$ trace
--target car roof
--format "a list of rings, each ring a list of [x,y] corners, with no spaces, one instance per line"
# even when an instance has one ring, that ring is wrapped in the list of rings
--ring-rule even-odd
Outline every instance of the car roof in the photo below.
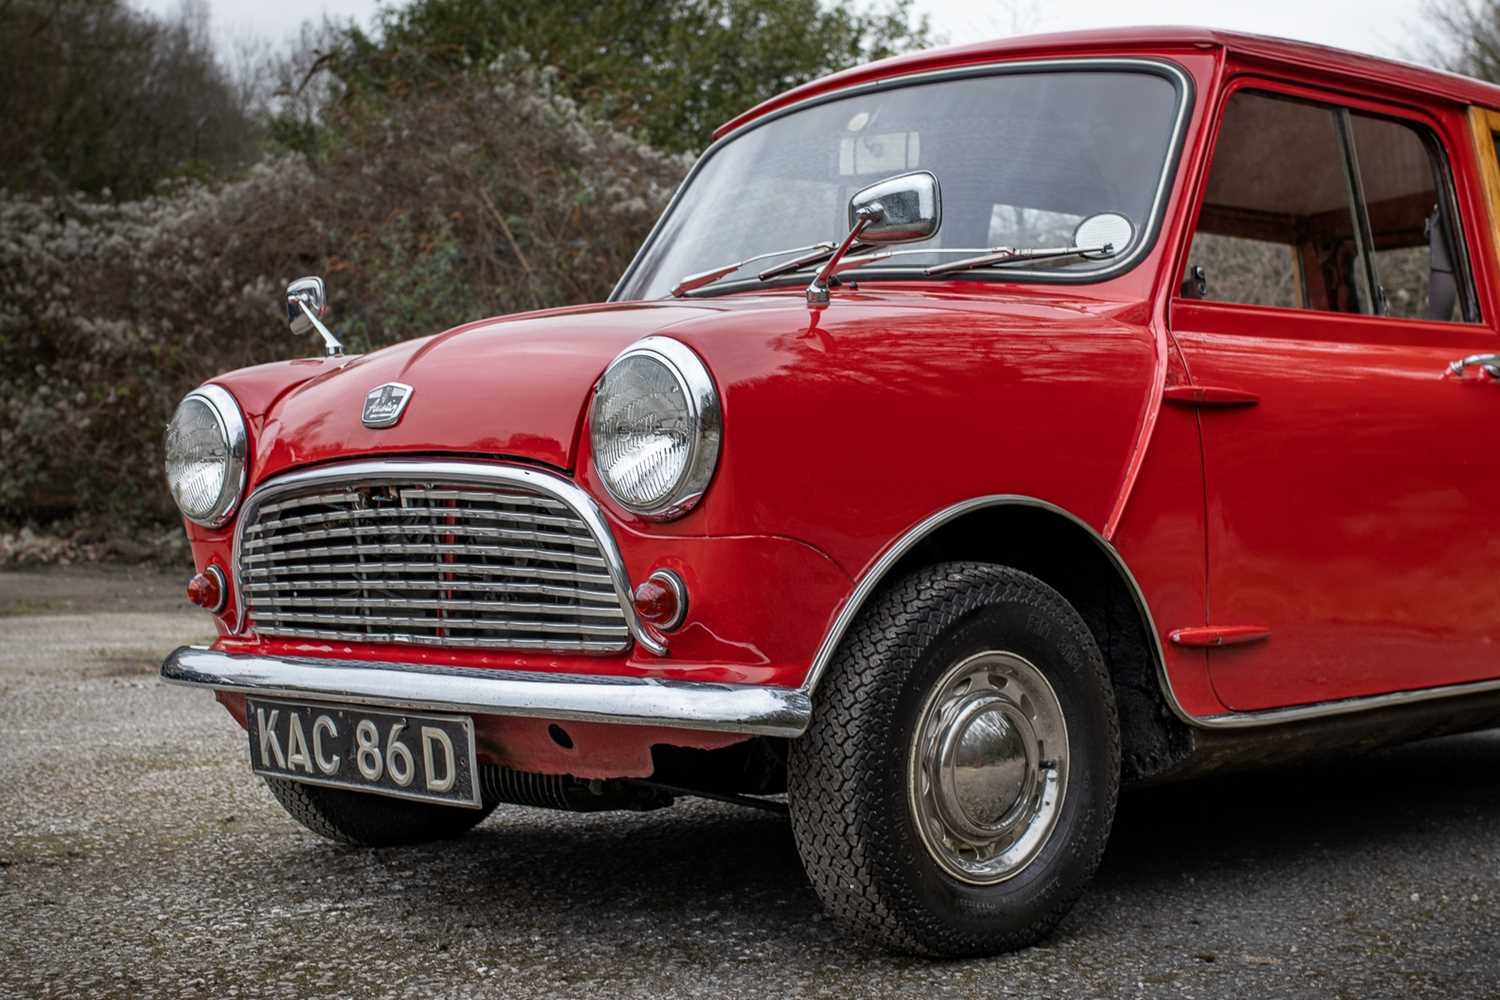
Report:
[[[1295,40],[1207,28],[1174,26],[1118,28],[1021,36],[907,54],[859,66],[806,83],[768,100],[720,126],[714,133],[715,140],[767,113],[811,97],[861,83],[918,73],[1026,58],[1080,56],[1169,54],[1174,51],[1209,50],[1359,79],[1366,85],[1375,84],[1459,102],[1500,108],[1500,87],[1468,77],[1391,59]]]

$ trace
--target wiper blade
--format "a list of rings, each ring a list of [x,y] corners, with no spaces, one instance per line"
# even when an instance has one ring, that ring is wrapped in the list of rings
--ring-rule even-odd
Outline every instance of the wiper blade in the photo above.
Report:
[[[837,245],[833,242],[825,242],[816,244],[767,252],[726,265],[689,275],[681,279],[669,292],[674,297],[683,297],[689,292],[713,283],[730,274],[754,262],[790,254],[809,254],[815,257],[820,255],[824,258],[833,252]],[[766,277],[761,275],[762,281]]]
[[[807,267],[823,263],[836,251],[836,243],[821,244],[812,252],[760,272],[757,276],[759,280],[764,281]],[[869,244],[856,244],[850,248],[849,253],[862,253],[872,248]]]
[[[1115,255],[1117,251],[1113,243],[1106,243],[1092,247],[1079,246],[1043,248],[994,247],[987,253],[925,268],[924,274],[931,276],[993,266],[1042,260],[1054,260],[1074,256],[1080,256],[1090,259],[1106,259]]]

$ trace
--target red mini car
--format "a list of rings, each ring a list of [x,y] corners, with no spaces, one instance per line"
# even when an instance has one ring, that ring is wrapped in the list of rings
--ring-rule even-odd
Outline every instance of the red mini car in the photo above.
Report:
[[[895,949],[942,955],[987,953],[1036,942],[1066,914],[1100,863],[1122,782],[1155,781],[1337,745],[1384,743],[1500,723],[1496,514],[1500,490],[1485,441],[1500,428],[1499,87],[1317,46],[1200,30],[1153,30],[1022,38],[891,59],[799,87],[728,122],[692,171],[606,304],[490,319],[359,357],[345,357],[325,325],[322,281],[303,278],[287,291],[292,329],[322,335],[325,354],[217,377],[183,399],[166,436],[166,467],[197,561],[191,595],[215,616],[218,641],[172,652],[162,677],[212,690],[247,733],[251,763],[290,814],[317,833],[355,844],[400,844],[458,835],[502,802],[578,810],[654,808],[693,794],[786,809],[809,877],[834,917]]]

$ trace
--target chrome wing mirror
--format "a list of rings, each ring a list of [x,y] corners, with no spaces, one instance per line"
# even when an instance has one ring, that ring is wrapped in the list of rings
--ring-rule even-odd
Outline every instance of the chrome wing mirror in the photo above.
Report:
[[[291,282],[287,287],[286,298],[288,324],[293,334],[301,336],[315,330],[323,339],[324,355],[330,358],[343,355],[343,346],[321,320],[328,312],[325,285],[320,276],[307,276]]]
[[[841,244],[825,262],[807,290],[807,304],[814,309],[829,305],[829,280],[838,272],[841,261],[854,244],[896,244],[923,241],[936,235],[941,224],[941,195],[939,181],[930,171],[914,171],[885,179],[859,190],[851,197],[848,208],[850,231]]]

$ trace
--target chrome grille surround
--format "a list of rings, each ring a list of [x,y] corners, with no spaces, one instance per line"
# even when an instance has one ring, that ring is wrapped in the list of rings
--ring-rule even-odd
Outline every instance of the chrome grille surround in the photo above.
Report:
[[[245,503],[235,531],[233,562],[238,634],[250,627],[265,636],[462,648],[606,654],[627,650],[632,639],[660,656],[666,645],[635,616],[625,567],[598,507],[589,495],[566,479],[532,469],[472,462],[383,460],[356,462],[290,473],[260,486]]]

